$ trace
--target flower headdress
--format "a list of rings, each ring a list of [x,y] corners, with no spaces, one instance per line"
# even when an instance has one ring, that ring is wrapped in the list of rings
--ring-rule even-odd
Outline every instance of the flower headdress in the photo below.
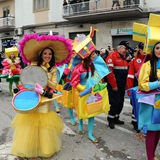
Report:
[[[8,58],[9,58],[12,53],[13,53],[15,57],[18,57],[19,51],[18,53],[18,48],[15,46],[9,48],[5,48],[5,57]]]

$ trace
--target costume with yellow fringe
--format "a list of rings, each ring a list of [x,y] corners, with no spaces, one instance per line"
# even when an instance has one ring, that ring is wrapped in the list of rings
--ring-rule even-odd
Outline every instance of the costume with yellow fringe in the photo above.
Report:
[[[74,52],[78,54],[78,55],[74,57],[73,64],[74,67],[71,74],[71,80],[73,100],[73,104],[75,107],[76,111],[79,121],[79,125],[78,130],[80,134],[83,133],[83,122],[87,117],[88,121],[88,138],[93,142],[97,142],[97,141],[92,135],[94,124],[94,117],[99,114],[103,113],[107,114],[109,110],[109,108],[108,93],[106,88],[106,84],[102,84],[102,85],[99,84],[100,80],[105,76],[111,72],[103,60],[100,56],[95,57],[93,61],[89,63],[94,64],[95,70],[94,74],[95,75],[91,76],[91,69],[89,66],[89,76],[90,77],[86,78],[87,70],[84,68],[83,63],[83,59],[87,58],[91,54],[96,50],[96,47],[92,41],[92,39],[95,30],[91,27],[90,32],[90,34],[86,37],[83,35],[79,35],[75,40],[73,44],[73,48]],[[88,98],[93,99],[91,97],[101,98],[93,102],[88,102]],[[103,87],[98,87],[100,86],[105,86]],[[90,93],[91,91],[92,89],[92,93]]]
[[[22,157],[28,157],[26,158],[35,157],[47,157],[45,158],[51,157],[54,153],[59,151],[61,148],[61,142],[60,135],[62,132],[63,127],[63,123],[60,117],[54,112],[51,109],[52,100],[58,97],[55,93],[52,98],[48,98],[31,90],[27,90],[26,88],[19,92],[13,97],[13,101],[12,103],[15,109],[19,112],[13,120],[11,125],[14,130],[13,142],[11,149],[11,154],[16,155]],[[57,66],[66,63],[70,60],[72,52],[72,45],[64,38],[59,36],[45,35],[40,36],[36,34],[29,35],[25,35],[22,41],[19,42],[21,55],[24,62],[31,63],[31,66],[37,63],[39,55],[42,50],[46,48],[50,48],[54,51],[54,55],[55,61]],[[35,95],[41,99],[37,103],[36,107],[29,111],[21,111],[16,108],[16,101],[22,101],[20,106],[24,107],[24,105],[31,104],[35,99],[31,99],[26,103],[20,99],[15,98],[22,94],[23,96],[23,92],[29,92]],[[47,75],[47,85],[42,87],[46,91],[50,89],[55,89],[57,84],[57,78],[56,76],[57,70],[55,66],[51,67],[50,71],[48,71],[48,65],[41,64],[41,68]],[[34,77],[33,82],[37,81],[38,77]],[[27,97],[28,98],[30,97],[30,93]],[[40,88],[42,86],[36,85]],[[27,71],[27,68],[23,69]],[[27,81],[25,77],[24,80]],[[42,77],[42,82],[44,80]],[[36,74],[32,75],[35,76]],[[27,78],[30,79],[30,77]]]

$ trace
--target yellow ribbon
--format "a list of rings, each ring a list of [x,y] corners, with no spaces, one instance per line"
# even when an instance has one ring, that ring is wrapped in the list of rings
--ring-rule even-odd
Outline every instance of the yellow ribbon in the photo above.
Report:
[[[48,62],[44,62],[41,64],[47,68],[51,67],[50,66]]]

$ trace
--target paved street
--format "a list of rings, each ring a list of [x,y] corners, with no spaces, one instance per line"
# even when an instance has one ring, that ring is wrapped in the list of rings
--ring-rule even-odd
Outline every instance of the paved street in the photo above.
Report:
[[[61,151],[56,154],[52,157],[47,160],[146,160],[145,146],[144,142],[140,142],[137,138],[134,132],[130,123],[131,119],[131,107],[128,100],[126,98],[123,113],[122,111],[121,119],[125,121],[125,125],[121,126],[116,125],[116,129],[112,130],[108,128],[108,124],[106,120],[106,115],[103,114],[96,117],[95,120],[94,136],[99,139],[99,143],[93,144],[87,137],[87,120],[85,121],[84,130],[84,134],[82,135],[77,134],[78,125],[74,126],[70,125],[70,122],[66,107],[61,107],[61,111],[59,115],[63,120],[65,127],[61,136],[62,140],[62,147]],[[16,114],[16,113],[11,104],[12,97],[9,96],[8,85],[3,79],[1,85],[3,92],[0,92],[0,116],[1,120],[0,127],[0,160],[16,160],[15,156],[10,155],[10,149],[12,142],[13,131],[10,126],[10,124]],[[160,149],[158,146],[157,155],[160,159]],[[42,160],[42,158],[32,158],[38,160]],[[78,124],[78,120],[76,118],[77,122]],[[54,110],[54,107],[51,108]]]

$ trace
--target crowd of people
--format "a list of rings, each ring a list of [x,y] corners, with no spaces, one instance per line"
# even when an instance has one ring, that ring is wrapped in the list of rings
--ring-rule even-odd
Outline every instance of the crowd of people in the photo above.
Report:
[[[64,15],[67,15],[70,11],[70,6],[71,6],[73,13],[74,14],[79,13],[77,14],[84,12],[82,13],[89,12],[90,8],[89,10],[89,4],[90,0],[64,0],[63,3]],[[112,11],[115,7],[115,9],[121,9],[123,5],[123,8],[137,7],[139,3],[139,0],[133,0],[133,4],[132,5],[131,0],[126,0],[122,3],[124,4],[120,4],[120,1],[118,0],[112,0],[112,4],[111,9]],[[94,5],[95,6],[91,9],[96,11],[96,10],[100,9],[100,0],[93,0]]]
[[[132,96],[131,89],[135,87],[139,87],[139,92],[146,94],[156,92],[160,85],[159,79],[160,77],[160,41],[154,42],[153,46],[148,55],[144,50],[145,46],[144,42],[139,42],[135,48],[131,47],[128,41],[124,40],[120,41],[116,48],[110,47],[97,49],[92,40],[95,30],[91,27],[89,36],[79,35],[72,41],[61,36],[45,35],[38,36],[37,34],[25,35],[19,43],[19,50],[15,46],[6,50],[5,59],[0,58],[2,70],[1,75],[7,75],[7,80],[11,85],[14,81],[18,90],[14,90],[13,103],[17,96],[29,90],[24,83],[23,87],[16,81],[11,80],[14,75],[21,75],[22,68],[26,68],[19,65],[21,61],[30,66],[40,68],[45,71],[47,79],[46,85],[42,86],[37,81],[33,86],[33,93],[41,97],[41,100],[35,106],[34,113],[28,109],[26,114],[17,113],[11,124],[14,131],[13,141],[11,151],[13,155],[30,158],[31,157],[50,157],[61,149],[61,141],[60,136],[64,127],[61,118],[51,109],[52,103],[57,108],[56,112],[60,112],[56,105],[60,100],[64,107],[66,107],[71,121],[71,125],[75,126],[76,122],[73,115],[73,109],[75,109],[77,117],[79,121],[78,128],[78,134],[84,134],[83,124],[84,120],[88,119],[88,138],[92,143],[97,143],[98,139],[93,136],[94,124],[94,118],[101,113],[105,113],[107,118],[109,129],[115,129],[115,125],[124,125],[126,121],[122,121],[120,116],[122,111],[126,92],[130,98],[130,102],[133,107],[132,112],[131,123],[136,133],[139,138],[145,138],[146,151],[148,160],[157,160],[155,153],[160,137],[160,131],[154,128],[154,124],[146,126],[147,128],[140,127],[134,109],[135,105]],[[25,100],[29,98],[25,95],[23,102],[18,103],[24,112],[23,107]],[[61,101],[59,97],[53,97],[54,93],[60,93]],[[158,100],[154,93],[155,102]],[[148,110],[149,116],[153,111]],[[154,119],[153,121],[158,121],[158,126],[160,121]],[[40,42],[35,45],[34,41]],[[20,51],[21,60],[18,56]],[[9,90],[11,95],[12,88]]]

